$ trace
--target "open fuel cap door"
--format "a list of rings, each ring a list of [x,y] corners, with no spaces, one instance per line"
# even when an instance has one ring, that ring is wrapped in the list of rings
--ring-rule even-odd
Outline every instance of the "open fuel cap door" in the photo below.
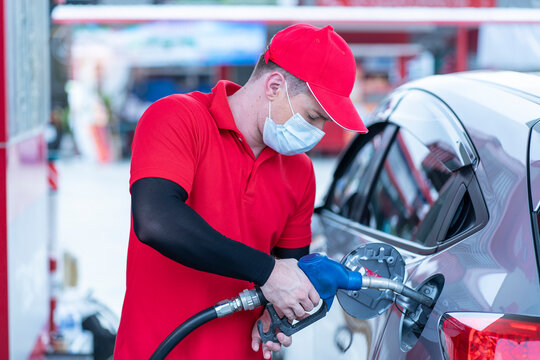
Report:
[[[405,264],[401,256],[397,250],[389,245],[381,243],[369,243],[361,246],[352,251],[343,258],[341,262],[344,266],[353,271],[357,271],[368,276],[378,276],[394,280],[403,283],[405,272]],[[346,312],[353,317],[361,319],[368,319],[379,315],[386,311],[396,299],[396,294],[390,290],[363,289],[358,291],[338,290],[337,295],[339,303]]]

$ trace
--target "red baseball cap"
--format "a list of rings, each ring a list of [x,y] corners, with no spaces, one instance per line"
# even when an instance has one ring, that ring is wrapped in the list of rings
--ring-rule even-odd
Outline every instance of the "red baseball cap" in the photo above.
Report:
[[[265,54],[265,63],[270,60],[300,79],[305,81],[311,93],[326,113],[335,123],[348,130],[357,132],[366,133],[367,129],[364,124],[350,99],[350,95],[354,85],[356,74],[356,63],[351,50],[345,41],[335,32],[331,26],[327,26],[321,29],[307,24],[296,24],[278,32],[271,41]]]

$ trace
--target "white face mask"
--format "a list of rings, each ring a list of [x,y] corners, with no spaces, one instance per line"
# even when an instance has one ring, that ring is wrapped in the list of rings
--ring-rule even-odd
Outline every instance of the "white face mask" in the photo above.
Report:
[[[323,131],[310,124],[298,113],[294,113],[290,100],[286,81],[285,84],[287,98],[293,115],[283,124],[277,124],[271,119],[270,110],[271,102],[269,102],[269,115],[266,119],[263,131],[263,142],[277,152],[284,155],[294,155],[306,152],[312,149],[321,139],[325,134]]]

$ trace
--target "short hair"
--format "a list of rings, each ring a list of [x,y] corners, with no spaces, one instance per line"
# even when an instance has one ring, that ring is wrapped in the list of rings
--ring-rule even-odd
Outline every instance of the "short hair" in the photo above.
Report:
[[[307,85],[304,81],[293,75],[275,63],[270,60],[266,63],[263,53],[259,58],[249,79],[257,80],[264,74],[270,72],[276,71],[281,72],[287,82],[287,86],[288,90],[290,96],[295,96],[299,94],[305,93],[309,93]]]

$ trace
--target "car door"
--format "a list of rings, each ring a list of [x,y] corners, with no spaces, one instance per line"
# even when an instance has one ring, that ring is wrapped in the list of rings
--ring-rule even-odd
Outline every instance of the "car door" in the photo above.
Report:
[[[386,111],[369,128],[369,136],[359,135],[351,145],[338,166],[324,205],[317,211],[324,234],[325,249],[330,257],[339,260],[346,254],[360,245],[373,242],[382,242],[392,245],[398,249],[405,261],[407,274],[413,274],[415,268],[425,258],[450,245],[479,228],[488,216],[481,210],[481,195],[474,178],[474,168],[478,158],[470,140],[456,117],[444,103],[429,93],[416,89],[411,89],[400,93],[393,106],[385,105]],[[355,333],[360,333],[367,341],[367,353],[369,358],[403,357],[414,346],[419,335],[414,323],[406,320],[390,329],[385,327],[392,313],[404,310],[395,306],[379,316],[368,320],[355,319],[343,312],[338,316],[333,316],[333,333],[326,337],[334,339],[334,347],[344,353],[354,348]],[[383,335],[400,339],[400,348],[381,353],[380,345]]]

